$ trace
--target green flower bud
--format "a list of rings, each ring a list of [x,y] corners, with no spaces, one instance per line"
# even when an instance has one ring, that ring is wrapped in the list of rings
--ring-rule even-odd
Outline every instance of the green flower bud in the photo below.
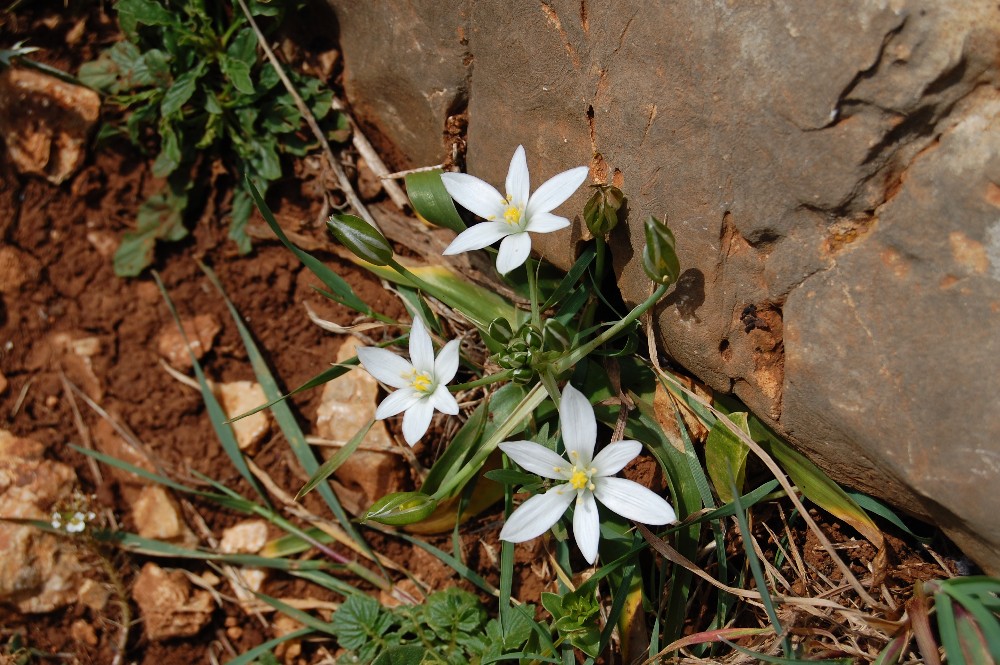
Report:
[[[569,347],[571,340],[570,336],[565,326],[555,319],[547,319],[543,325],[543,346],[548,351],[562,351]]]
[[[416,523],[428,517],[437,507],[437,500],[430,496],[419,492],[399,492],[390,494],[375,502],[369,509],[362,519],[362,522],[371,520],[382,524],[398,526]]]
[[[487,331],[487,335],[494,340],[501,344],[507,344],[513,335],[511,326],[507,319],[501,317],[493,320],[489,325]]]
[[[646,245],[643,251],[642,260],[644,271],[655,282],[665,285],[671,284],[678,279],[680,271],[679,260],[676,253],[674,236],[665,223],[650,215],[645,222],[645,231]]]
[[[595,192],[585,206],[583,214],[586,225],[592,234],[596,237],[605,237],[620,222],[620,216],[625,200],[624,194],[617,188],[611,185],[593,185]]]
[[[372,226],[360,218],[352,215],[335,215],[331,216],[327,223],[328,228],[337,240],[357,256],[365,261],[378,266],[387,265],[394,255],[393,250],[382,234]]]
[[[522,367],[514,370],[512,377],[513,382],[523,385],[530,383],[536,373],[531,369]]]

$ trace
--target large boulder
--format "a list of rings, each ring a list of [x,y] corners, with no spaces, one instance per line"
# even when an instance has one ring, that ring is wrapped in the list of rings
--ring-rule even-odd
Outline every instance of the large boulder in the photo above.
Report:
[[[395,142],[399,168],[441,162],[448,117],[468,107],[467,171],[501,185],[514,147],[524,144],[535,185],[562,169],[589,163],[594,181],[615,181],[629,197],[630,223],[612,236],[615,269],[626,298],[639,302],[650,288],[639,264],[643,218],[650,213],[670,219],[684,271],[676,289],[658,309],[660,340],[672,356],[716,390],[732,391],[837,479],[936,522],[988,571],[1000,574],[1000,495],[986,490],[1000,480],[1000,418],[992,400],[1000,390],[1000,116],[1000,12],[993,1],[900,0],[840,3],[835,7],[790,1],[766,4],[545,1],[533,6],[490,0],[450,3],[446,13],[430,0],[366,6],[378,19],[360,17],[356,2],[330,0],[341,20],[346,80],[352,106]],[[553,262],[567,267],[584,232],[578,218],[572,229],[538,239],[534,246]],[[397,103],[388,111],[372,104],[363,84],[391,71]],[[580,210],[587,193],[581,192],[561,210]]]

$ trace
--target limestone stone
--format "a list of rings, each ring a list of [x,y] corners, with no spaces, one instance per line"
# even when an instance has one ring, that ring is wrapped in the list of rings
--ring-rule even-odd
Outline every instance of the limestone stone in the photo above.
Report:
[[[268,537],[268,529],[267,522],[263,520],[246,520],[228,528],[224,529],[220,543],[220,551],[227,553],[257,553],[266,544]]]
[[[151,562],[144,565],[133,587],[132,595],[142,614],[144,631],[149,640],[157,641],[175,637],[189,637],[195,635],[210,621],[213,609],[212,598],[208,591],[194,588],[182,572],[177,570],[168,571]]]
[[[334,473],[334,477],[347,491],[342,498],[347,508],[356,515],[365,510],[375,501],[389,493],[409,489],[409,475],[406,463],[398,454],[391,452],[395,446],[382,421],[376,421],[358,448]],[[374,417],[379,390],[377,382],[364,369],[357,368],[325,384],[316,418],[316,433],[324,439],[345,443]],[[357,343],[354,338],[347,337],[338,351],[337,361],[342,362],[354,356]],[[324,448],[324,456],[331,457],[339,447]]]
[[[467,171],[501,186],[515,146],[525,145],[533,187],[560,170],[589,163],[593,181],[618,183],[628,197],[630,220],[611,235],[614,269],[626,299],[638,303],[650,285],[641,269],[642,221],[648,213],[669,219],[684,273],[657,311],[659,340],[672,357],[715,390],[732,392],[833,476],[940,525],[986,570],[1000,574],[1000,496],[985,490],[1000,479],[1000,415],[989,401],[1000,386],[1000,169],[997,122],[1000,105],[1000,14],[988,0],[948,3],[923,0],[852,1],[830,6],[784,0],[768,4],[545,1],[530,9],[496,0],[470,0],[420,26],[417,46],[407,10],[372,4],[369,35],[407,35],[368,66],[392,71],[399,99],[423,99],[435,89],[454,90],[468,77]],[[566,268],[584,235],[578,216],[572,228],[533,240],[535,251]],[[436,87],[404,63],[444,42]],[[399,122],[356,86],[351,108],[365,108],[370,126]],[[437,136],[447,125],[441,114],[407,116],[404,130]],[[431,146],[399,138],[395,145],[417,164],[438,161]],[[752,304],[765,324],[747,331],[741,315]],[[583,208],[583,190],[557,211],[570,216]],[[361,63],[356,42],[344,41],[344,63]],[[453,35],[465,37],[460,60]]]
[[[190,355],[185,337],[190,344],[190,349],[199,361],[211,349],[215,339],[222,328],[213,315],[203,314],[188,319],[182,320],[181,325],[184,331],[184,336],[173,322],[168,323],[158,335],[158,351],[173,367],[183,370],[189,370],[192,366]]]
[[[21,173],[43,176],[55,184],[60,184],[77,170],[86,156],[87,140],[97,121],[100,109],[100,97],[96,92],[88,88],[63,81],[53,76],[32,69],[4,68],[0,73],[0,135],[13,162]]]
[[[75,602],[82,579],[90,572],[81,561],[72,540],[44,532],[32,526],[0,522],[0,602],[12,604],[22,613],[46,613]],[[21,438],[0,429],[0,516],[6,517],[50,521],[53,509],[69,497],[77,476],[71,467],[44,458],[45,446],[31,439]]]
[[[217,385],[216,390],[225,413],[231,418],[247,412],[267,402],[267,398],[261,386],[255,382],[247,381],[237,381]],[[253,451],[270,429],[268,411],[264,410],[233,422],[232,425],[239,449]]]
[[[132,504],[132,514],[138,534],[145,538],[181,543],[192,546],[197,544],[198,539],[184,521],[178,505],[161,485],[147,485],[140,490],[138,496]]]

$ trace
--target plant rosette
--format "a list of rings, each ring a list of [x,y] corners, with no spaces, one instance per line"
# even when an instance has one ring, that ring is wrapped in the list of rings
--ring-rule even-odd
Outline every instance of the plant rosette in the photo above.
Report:
[[[594,456],[597,432],[594,409],[585,396],[568,383],[562,393],[559,409],[559,420],[568,460],[546,447],[531,441],[511,441],[500,444],[500,449],[525,470],[541,477],[561,482],[545,492],[531,497],[511,514],[500,533],[501,540],[518,543],[538,537],[554,525],[574,502],[573,535],[585,559],[592,564],[596,561],[600,535],[600,520],[597,508],[597,501],[622,517],[649,525],[663,525],[676,520],[675,512],[668,502],[652,491],[630,480],[613,477],[641,452],[642,444],[630,439],[610,444]]]

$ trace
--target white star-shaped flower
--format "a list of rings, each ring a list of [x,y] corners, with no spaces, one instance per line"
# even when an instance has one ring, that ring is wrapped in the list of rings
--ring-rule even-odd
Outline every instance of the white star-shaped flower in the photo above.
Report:
[[[397,389],[385,398],[376,410],[375,418],[380,420],[404,412],[402,428],[405,441],[412,447],[426,433],[435,409],[449,415],[459,414],[459,406],[447,388],[447,384],[455,377],[459,362],[459,340],[450,340],[435,357],[431,339],[421,319],[417,316],[412,323],[409,340],[410,361],[382,348],[358,347],[356,351],[359,361],[373,377],[384,384]]]
[[[460,233],[444,251],[445,256],[483,248],[501,240],[496,269],[503,275],[524,263],[531,251],[531,241],[528,233],[545,233],[559,230],[570,225],[570,220],[550,213],[567,200],[586,180],[590,168],[583,166],[571,169],[551,178],[530,195],[529,175],[524,149],[519,145],[511,161],[505,185],[507,196],[502,196],[493,186],[471,175],[459,173],[446,173],[441,176],[445,188],[456,202],[487,221],[473,226]]]
[[[585,559],[593,565],[597,557],[600,534],[600,523],[596,500],[620,516],[645,524],[662,525],[675,521],[676,515],[669,503],[657,494],[633,481],[612,476],[623,468],[642,451],[642,445],[638,441],[625,440],[610,444],[594,457],[597,430],[593,407],[582,393],[567,383],[562,395],[559,413],[562,436],[569,461],[542,445],[529,441],[513,441],[500,444],[500,449],[525,470],[546,478],[562,481],[544,493],[529,498],[510,515],[500,534],[502,540],[518,543],[540,536],[557,522],[574,500],[573,535]]]

